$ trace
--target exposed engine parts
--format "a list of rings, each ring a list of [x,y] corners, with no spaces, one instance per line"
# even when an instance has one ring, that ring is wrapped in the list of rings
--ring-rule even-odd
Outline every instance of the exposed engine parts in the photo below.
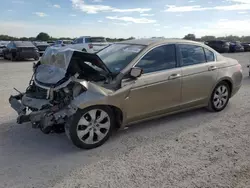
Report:
[[[64,130],[63,126],[67,119],[69,117],[75,113],[77,109],[70,105],[71,101],[81,93],[85,91],[83,87],[78,83],[74,82],[68,83],[67,87],[56,90],[52,88],[45,89],[38,86],[32,81],[24,94],[20,94],[15,96],[11,96],[9,100],[13,108],[18,110],[17,111],[19,115],[16,122],[20,124],[31,121],[33,128],[40,128],[43,133],[47,134],[51,132],[63,132]],[[32,111],[27,115],[27,110]]]

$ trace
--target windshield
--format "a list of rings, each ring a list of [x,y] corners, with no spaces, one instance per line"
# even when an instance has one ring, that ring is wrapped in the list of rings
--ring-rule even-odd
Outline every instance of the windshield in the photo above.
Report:
[[[128,65],[143,49],[145,47],[144,45],[124,44],[113,44],[108,47],[104,49],[97,53],[97,54],[104,63],[112,73],[118,73]]]

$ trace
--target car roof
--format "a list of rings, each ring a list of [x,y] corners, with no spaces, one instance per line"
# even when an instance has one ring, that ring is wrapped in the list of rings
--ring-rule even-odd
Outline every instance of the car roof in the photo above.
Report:
[[[34,44],[30,41],[13,41],[16,46],[19,47],[34,47]]]
[[[81,36],[78,38],[104,38],[106,37],[98,36]]]
[[[46,45],[49,44],[45,41],[35,41],[34,43],[37,45]]]
[[[181,43],[198,44],[198,45],[202,44],[201,42],[191,41],[192,40],[176,39],[169,39],[155,38],[152,38],[148,39],[136,39],[130,40],[119,42],[116,43],[125,44],[131,44],[140,45],[151,46],[170,43]]]

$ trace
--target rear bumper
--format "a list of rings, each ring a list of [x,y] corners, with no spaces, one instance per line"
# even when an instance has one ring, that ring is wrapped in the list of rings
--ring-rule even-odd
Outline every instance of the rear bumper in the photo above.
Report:
[[[17,52],[17,57],[20,58],[38,58],[39,57],[39,53],[37,52]]]
[[[237,52],[244,52],[245,51],[244,48],[240,48],[235,50]]]
[[[229,52],[229,48],[224,48],[226,47],[222,48],[221,47],[220,53],[228,53]]]
[[[242,85],[242,84],[239,85],[233,88],[231,95],[232,98],[237,92],[238,92]]]

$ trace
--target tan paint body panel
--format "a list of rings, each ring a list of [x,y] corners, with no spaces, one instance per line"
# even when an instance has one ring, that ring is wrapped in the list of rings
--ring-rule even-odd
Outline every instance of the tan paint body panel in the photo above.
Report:
[[[207,106],[212,92],[215,86],[222,80],[226,80],[232,83],[232,96],[240,89],[242,80],[242,71],[239,64],[236,60],[224,57],[209,47],[203,44],[195,42],[187,41],[181,42],[180,40],[167,42],[165,40],[148,45],[122,72],[124,73],[128,72],[145,54],[155,47],[166,44],[176,44],[180,43],[189,44],[193,44],[201,46],[210,50],[217,56],[217,61],[182,67],[146,74],[144,74],[136,80],[126,79],[122,80],[122,87],[115,91],[106,89],[94,83],[87,82],[85,81],[81,82],[88,90],[75,99],[72,104],[82,109],[95,105],[108,105],[117,107],[123,112],[123,126],[137,122],[158,117],[165,115],[200,107]],[[169,79],[169,77],[174,74],[178,74],[180,77],[173,79]],[[211,65],[215,67],[215,70],[210,70]]]

